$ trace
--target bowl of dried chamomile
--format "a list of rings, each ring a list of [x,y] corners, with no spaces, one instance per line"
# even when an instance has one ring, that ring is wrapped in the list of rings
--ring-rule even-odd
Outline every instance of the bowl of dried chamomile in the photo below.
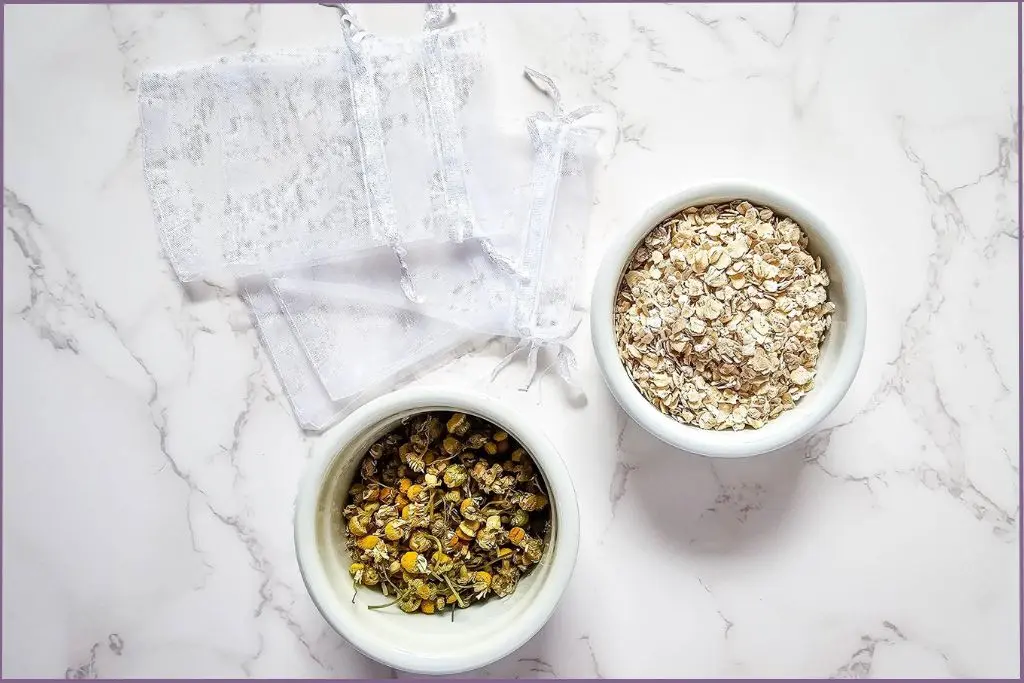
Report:
[[[866,326],[865,296],[858,267],[836,233],[800,200],[756,183],[727,180],[684,190],[657,204],[610,246],[598,270],[591,307],[592,338],[598,362],[610,391],[628,415],[651,434],[681,450],[712,457],[744,457],[776,450],[810,433],[833,410],[851,386],[863,355]]]
[[[521,647],[547,622],[567,585],[575,565],[579,542],[579,516],[576,495],[566,466],[549,440],[530,420],[498,400],[474,392],[449,388],[413,388],[400,390],[370,402],[324,434],[297,496],[295,519],[296,552],[303,580],[316,606],[332,627],[364,654],[388,666],[417,674],[453,674],[485,666]]]

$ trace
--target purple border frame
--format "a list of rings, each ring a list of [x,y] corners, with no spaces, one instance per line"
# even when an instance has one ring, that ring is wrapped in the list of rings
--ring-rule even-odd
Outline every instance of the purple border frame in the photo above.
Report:
[[[1024,163],[1022,137],[1024,126],[1021,115],[1024,109],[1024,34],[1024,4],[1018,0],[1017,5],[1018,70],[1017,77],[1018,98],[1017,103],[1017,135],[1018,177],[1017,198],[1018,202],[1017,229],[1018,253],[1018,453],[1019,459],[1024,451],[1024,244],[1021,239],[1024,235]],[[1017,528],[1018,554],[1018,595],[1019,601],[1018,624],[1018,652],[1020,663],[1019,675],[1024,675],[1024,548],[1020,523],[1020,512],[1024,494],[1024,473],[1018,466],[1018,505]]]
[[[1022,241],[1024,221],[1024,158],[1022,154],[1024,126],[1021,115],[1024,110],[1024,22],[1024,2],[1017,0],[1018,73],[1017,78],[1018,96],[1017,100],[1018,208],[1017,222],[1018,248],[1018,458],[1024,451],[1024,327],[1024,245]],[[1024,470],[1018,468],[1018,577],[1019,599],[1018,625],[1022,648],[1019,652],[1022,670],[1024,670],[1024,578],[1024,547],[1019,517],[1019,510],[1024,497]],[[71,0],[32,0],[22,3],[2,2],[5,12],[0,27],[0,113],[3,107],[4,51],[4,34],[7,5],[56,4],[84,4]],[[0,436],[3,432],[3,369],[6,359],[4,353],[4,315],[0,315]],[[689,4],[783,4],[783,0],[710,0],[704,3],[684,3]],[[881,4],[879,0],[816,0],[802,4]],[[0,537],[3,529],[3,441],[0,439]],[[171,0],[151,0],[147,3],[133,0],[114,0],[114,4],[205,4],[200,2],[175,2]],[[890,0],[892,4],[938,4],[958,2],[963,5],[963,0]],[[498,0],[472,0],[460,4],[526,4],[531,0],[513,0],[502,3]],[[262,4],[300,4],[290,0],[265,0]],[[623,0],[585,0],[586,4],[600,4],[618,2]],[[974,2],[1010,4],[1010,0],[970,0]],[[239,0],[219,0],[218,4],[249,4]],[[423,4],[410,0],[391,0],[391,4]],[[0,658],[2,658],[2,642],[3,624],[0,620]],[[0,259],[4,256],[5,241],[0,241]],[[646,4],[646,0],[626,0],[635,4]],[[0,117],[0,138],[3,134],[3,121]],[[376,2],[357,2],[351,4],[380,4]],[[0,296],[3,292],[3,281],[0,277]],[[0,580],[0,601],[2,601],[2,580]],[[0,260],[0,276],[3,272],[3,261]],[[481,681],[502,679],[462,679]],[[3,167],[0,167],[0,180],[3,180]],[[2,550],[0,550],[0,568],[2,568]],[[0,152],[4,145],[0,139]],[[220,680],[243,680],[239,679],[215,679]]]

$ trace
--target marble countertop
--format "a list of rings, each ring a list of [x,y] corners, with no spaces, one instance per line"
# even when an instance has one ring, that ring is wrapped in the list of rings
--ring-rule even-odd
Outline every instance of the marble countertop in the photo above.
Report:
[[[485,384],[500,351],[496,342],[417,381],[483,386],[540,422],[564,455],[581,498],[582,544],[574,579],[550,623],[520,651],[475,674],[496,677],[743,676],[1019,676],[1018,213],[1017,10],[1013,4],[782,5],[463,6],[461,17],[484,22],[509,80],[527,63],[557,78],[568,103],[604,102],[621,128],[597,183],[586,267],[593,274],[607,239],[659,198],[686,185],[725,175],[765,180],[808,199],[845,236],[862,265],[869,302],[868,350],[854,388],[814,439],[750,461],[712,462],[663,447],[626,419],[602,384],[584,324],[573,340],[588,404],[572,409],[551,377],[521,393],[522,364]],[[252,49],[339,43],[337,15],[316,5],[144,6],[5,6],[4,197],[3,674],[7,676],[297,676],[384,677],[398,674],[362,657],[325,625],[304,590],[293,554],[291,511],[297,484],[316,439],[299,432],[242,304],[231,296],[189,301],[161,254],[141,171],[136,83],[140,70]],[[411,33],[421,22],[421,8],[407,5],[360,8],[369,30]]]

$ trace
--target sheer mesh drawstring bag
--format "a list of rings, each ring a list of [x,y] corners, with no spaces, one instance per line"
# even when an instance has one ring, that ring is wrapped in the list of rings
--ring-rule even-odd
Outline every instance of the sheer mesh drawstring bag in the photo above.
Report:
[[[422,245],[409,249],[405,260],[419,299],[413,302],[402,296],[395,268],[382,260],[364,259],[357,263],[327,265],[273,280],[279,297],[306,298],[330,307],[358,301],[370,307],[400,308],[481,333],[515,338],[518,345],[497,371],[521,351],[527,354],[531,382],[536,372],[539,353],[546,346],[554,352],[551,367],[570,384],[575,358],[565,343],[579,325],[574,306],[592,197],[591,177],[601,130],[581,121],[598,110],[591,106],[565,112],[557,89],[549,79],[528,68],[527,77],[555,100],[555,114],[538,113],[528,118],[528,136],[520,135],[520,149],[508,144],[503,169],[519,168],[519,172],[505,173],[503,193],[487,193],[487,209],[475,208],[477,215],[519,221],[520,233],[486,242],[471,240],[458,244]],[[330,391],[338,371],[318,365],[318,372]],[[299,323],[294,327],[299,338],[309,333]],[[340,355],[326,352],[327,365]],[[496,250],[505,258],[493,258]]]
[[[409,374],[412,370],[437,363],[471,340],[474,334],[435,318],[427,317],[403,308],[319,295],[303,291],[295,292],[275,288],[275,295],[318,378],[332,400],[339,401],[356,397],[386,381]]]
[[[302,295],[277,298],[266,280],[250,278],[243,281],[240,289],[299,425],[306,430],[321,431],[367,400],[390,390],[397,384],[434,369],[469,349],[476,340],[475,335],[435,319],[419,320],[418,314],[388,307],[369,307],[359,302],[336,302],[324,308],[324,301]],[[326,349],[344,356],[328,366],[341,373],[333,387],[341,387],[338,398],[332,398],[321,380],[312,358],[322,367]],[[294,335],[289,316],[282,310],[283,301],[295,312],[295,320],[307,333],[303,338],[313,343],[307,347]],[[340,319],[374,330],[374,337],[345,335],[346,326],[338,324]]]
[[[314,262],[378,244],[362,173],[364,162],[353,98],[352,61],[347,40],[343,49],[230,57],[213,64],[165,72],[147,72],[140,77],[139,90],[144,147],[144,166],[158,228],[168,258],[182,282],[220,275],[246,275]]]
[[[270,287],[265,283],[245,283],[240,289],[242,297],[248,306],[261,339],[274,367],[298,423],[303,429],[315,431],[323,430],[331,424],[344,412],[346,405],[332,401],[314,371],[305,352],[290,330],[286,316],[282,313]]]
[[[493,121],[492,95],[483,57],[485,38],[481,26],[453,27],[450,9],[430,4],[423,35],[410,39],[382,38],[359,30],[348,10],[341,8],[344,41],[336,48],[226,57],[212,64],[141,75],[139,89],[145,171],[161,239],[172,266],[183,282],[222,275],[247,276],[349,258],[369,249],[388,245],[402,262],[405,245],[422,241],[441,242],[497,233],[508,224],[474,221],[467,196],[474,181],[467,174],[460,130],[477,131],[476,138],[486,144]],[[403,278],[406,296],[416,297]]]
[[[230,58],[213,65],[144,77],[140,89],[147,175],[166,251],[181,279],[190,280],[223,270],[238,276],[353,258],[373,262],[383,245],[392,251],[372,274],[386,273],[390,289],[401,292],[396,304],[277,287],[272,298],[263,286],[244,293],[301,423],[313,429],[336,418],[345,402],[435,356],[460,345],[472,329],[529,338],[529,348],[558,341],[542,305],[512,309],[486,305],[471,308],[475,316],[486,310],[489,320],[460,320],[464,332],[441,323],[453,317],[435,305],[429,318],[412,305],[427,298],[415,293],[414,280],[425,286],[445,273],[430,252],[439,244],[470,255],[474,276],[454,284],[463,292],[495,292],[478,286],[503,276],[517,298],[543,293],[542,278],[527,276],[521,265],[544,270],[522,231],[550,223],[534,205],[539,181],[531,156],[498,151],[523,140],[494,135],[479,31],[448,28],[449,14],[432,5],[424,35],[411,41],[380,39],[361,32],[344,10],[345,44],[338,49]],[[540,115],[532,125],[534,150],[557,165],[562,159],[552,145],[572,150],[576,143],[560,141],[561,111],[556,122]],[[421,278],[411,277],[405,246],[412,245]],[[517,159],[527,171],[520,176],[511,171]],[[375,344],[382,337],[396,344]]]
[[[349,41],[361,46],[353,66],[375,74],[372,87],[354,95],[357,112],[373,107],[378,114],[372,127],[360,121],[362,147],[381,162],[373,169],[364,169],[368,186],[388,187],[390,200],[372,205],[404,234],[399,260],[381,248],[364,250],[344,268],[386,278],[407,296],[413,296],[404,263],[405,243],[417,246],[507,232],[517,226],[510,220],[476,221],[468,199],[471,186],[476,193],[495,190],[494,178],[486,172],[471,174],[464,147],[495,153],[494,114],[482,59],[483,37],[479,29],[451,29],[447,8],[430,5],[424,35],[409,41],[373,38],[357,29],[346,11],[342,13]],[[257,278],[249,278],[242,289],[300,423],[311,430],[323,427],[384,384],[439,364],[473,341],[476,335],[400,307],[371,305],[357,300],[322,299],[304,292],[279,292],[276,296]]]

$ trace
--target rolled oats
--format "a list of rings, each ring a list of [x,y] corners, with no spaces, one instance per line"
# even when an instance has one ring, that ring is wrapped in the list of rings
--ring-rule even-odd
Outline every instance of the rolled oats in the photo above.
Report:
[[[654,228],[632,255],[617,293],[614,324],[620,358],[637,389],[660,411],[684,423],[715,430],[757,428],[789,409],[813,387],[820,344],[829,327],[835,306],[828,298],[829,278],[819,259],[807,252],[807,236],[792,219],[776,215],[771,209],[738,200],[727,203],[687,208]]]

